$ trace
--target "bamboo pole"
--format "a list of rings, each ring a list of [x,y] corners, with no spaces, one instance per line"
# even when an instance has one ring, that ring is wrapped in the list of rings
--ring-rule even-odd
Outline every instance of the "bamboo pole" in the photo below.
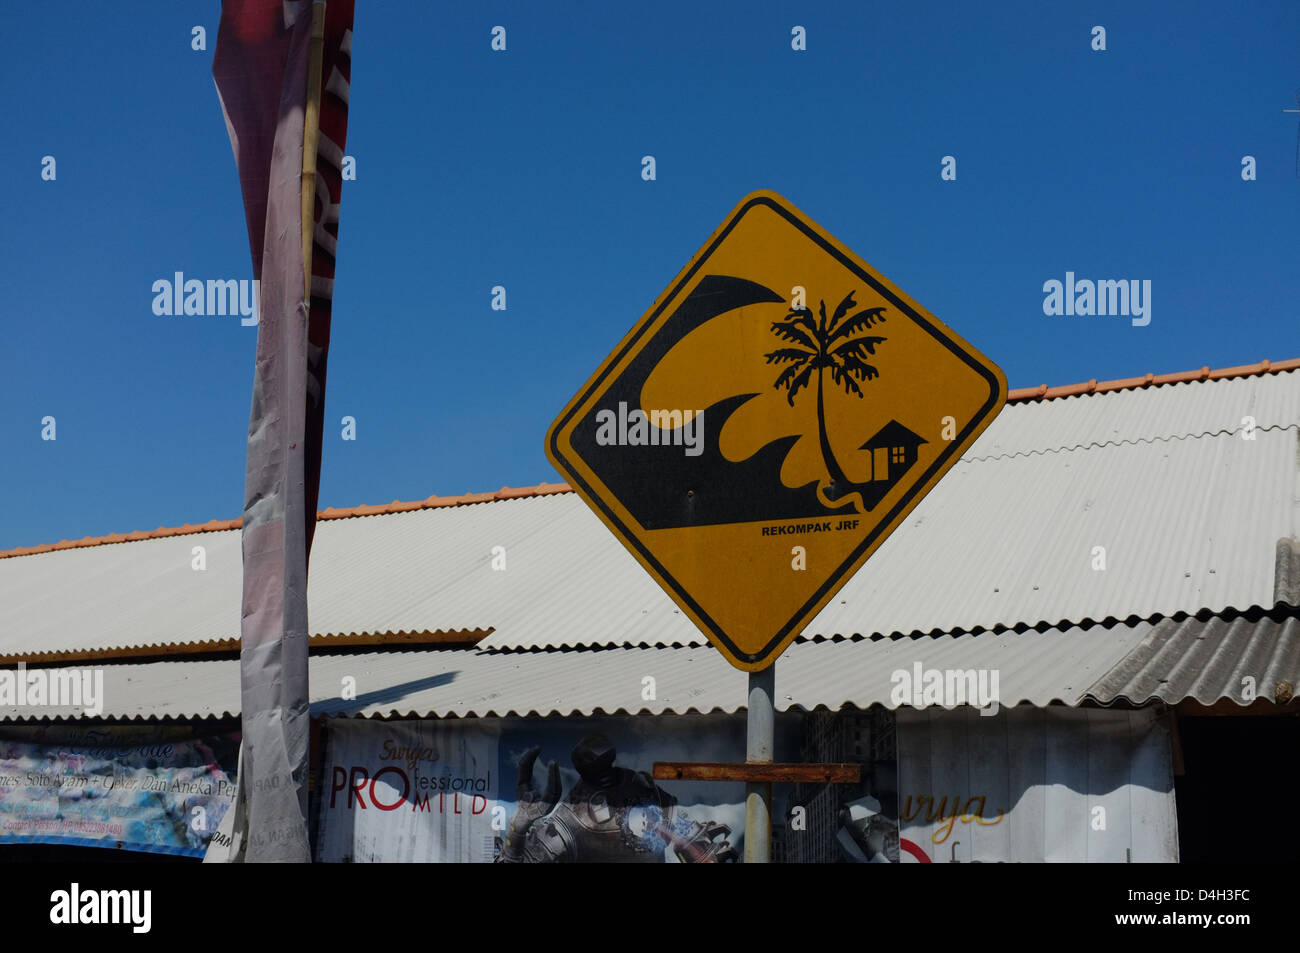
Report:
[[[314,213],[317,169],[317,159],[325,10],[325,0],[314,0],[312,8],[312,20],[308,70],[302,157],[301,196],[302,239],[304,274],[304,298],[310,303],[311,291],[311,268],[315,223]]]

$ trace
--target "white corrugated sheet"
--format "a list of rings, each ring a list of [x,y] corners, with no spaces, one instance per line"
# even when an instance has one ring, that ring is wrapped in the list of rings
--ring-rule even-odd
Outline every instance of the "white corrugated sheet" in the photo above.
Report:
[[[908,632],[1121,618],[1272,604],[1277,539],[1297,533],[1296,474],[1297,430],[1260,431],[1252,442],[1226,435],[1180,439],[1157,444],[1128,444],[958,464],[809,626],[808,632],[835,634]],[[1097,548],[1104,549],[1105,570],[1092,568]]]
[[[0,655],[213,641],[238,637],[242,582],[242,554],[238,530],[168,537],[0,559]],[[194,547],[203,547],[208,569],[199,572],[192,568]]]
[[[1023,401],[1008,405],[964,457],[970,459],[1088,447],[1110,443],[1167,440],[1174,437],[1243,432],[1251,417],[1257,429],[1293,427],[1300,421],[1300,370],[1270,375],[1189,382],[1052,399]]]
[[[1289,701],[1300,681],[1300,616],[1292,614],[1276,620],[1268,617],[1254,618],[1165,619],[1151,626],[1129,654],[1088,690],[1085,697],[1107,705],[1120,700],[1134,704],[1144,704],[1156,699],[1172,705],[1189,698],[1208,706],[1226,698],[1245,708],[1259,699],[1280,703]]]

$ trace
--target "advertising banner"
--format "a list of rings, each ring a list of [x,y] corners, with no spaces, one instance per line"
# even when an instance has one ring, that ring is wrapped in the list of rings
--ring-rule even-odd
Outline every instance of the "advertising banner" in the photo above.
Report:
[[[120,726],[84,728],[0,728],[0,844],[41,843],[89,845],[201,857],[234,795],[234,761],[238,747],[238,733],[195,739],[192,729]]]
[[[743,855],[744,789],[743,784],[656,781],[650,776],[654,761],[744,761],[744,718],[740,717],[659,716],[652,720],[629,717],[438,721],[391,723],[339,720],[329,724],[316,859],[337,862],[387,861],[537,863],[562,862],[731,862]],[[797,725],[778,718],[777,754],[797,746]]]
[[[496,726],[472,722],[374,722],[341,720],[329,722],[316,859],[333,862],[491,862],[493,855],[493,814],[499,788],[498,737]]]
[[[899,710],[898,727],[900,858],[902,862],[1178,862],[1178,848],[1171,750],[1166,726],[1154,711],[1019,707],[986,717],[973,708]]]

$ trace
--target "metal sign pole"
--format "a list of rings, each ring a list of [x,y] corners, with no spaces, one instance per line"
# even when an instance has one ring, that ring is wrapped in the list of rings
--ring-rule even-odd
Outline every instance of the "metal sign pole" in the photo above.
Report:
[[[747,735],[746,764],[770,764],[773,760],[774,738],[774,683],[775,661],[762,671],[748,673]],[[744,859],[746,863],[771,863],[771,781],[751,782],[746,785],[746,817]]]
[[[810,764],[774,762],[774,734],[775,662],[762,671],[748,673],[746,761],[742,764],[707,762],[654,762],[653,777],[657,780],[683,781],[744,782],[746,786],[744,856],[745,863],[771,863],[772,783],[839,784],[859,784],[861,777],[861,765],[856,763]]]

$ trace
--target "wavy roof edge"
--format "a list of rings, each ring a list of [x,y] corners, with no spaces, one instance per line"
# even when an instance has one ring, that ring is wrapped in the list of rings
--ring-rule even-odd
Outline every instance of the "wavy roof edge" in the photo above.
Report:
[[[796,637],[793,644],[899,641],[982,636],[987,635],[1063,632],[1075,629],[1086,632],[1096,629],[1107,631],[1120,626],[1155,625],[1164,622],[1196,622],[1244,620],[1250,622],[1266,620],[1277,622],[1300,616],[1300,601],[1277,599],[1271,605],[1255,604],[1240,607],[1232,605],[1216,608],[1205,606],[1192,610],[1179,610],[1171,613],[1155,612],[1145,615],[1134,613],[1121,617],[1112,615],[1096,618],[1087,616],[1077,619],[1042,620],[987,626],[955,626],[951,628],[914,629],[910,631],[809,633],[806,629]],[[690,642],[680,639],[587,641],[575,643],[563,642],[534,645],[476,646],[475,650],[482,654],[518,655],[604,651],[702,648],[710,644],[701,632],[697,640]]]
[[[1047,620],[1006,625],[959,627],[941,629],[880,632],[800,633],[793,644],[932,640],[987,635],[1037,633],[1102,630],[1144,624],[1247,620],[1280,622],[1300,616],[1300,604],[1278,599],[1272,606],[1224,607],[1117,617]],[[420,649],[462,650],[471,645],[478,654],[510,656],[705,648],[709,645],[702,632],[697,639],[622,640],[538,645],[479,646],[494,630],[491,626],[468,629],[439,629],[419,631],[378,631],[309,634],[310,650],[382,648],[386,650]],[[184,658],[194,655],[238,655],[240,640],[236,637],[198,641],[104,646],[81,649],[1,653],[0,668],[18,664],[48,666],[71,662],[135,663],[142,659]]]
[[[365,721],[389,721],[422,720],[454,721],[483,719],[628,717],[652,716],[735,715],[747,711],[747,705],[742,701],[729,705],[716,705],[706,708],[687,706],[680,709],[669,706],[660,709],[640,708],[635,710],[622,707],[606,709],[596,705],[590,709],[531,708],[526,711],[507,706],[460,712],[437,713],[416,708],[361,712],[329,712],[320,704],[312,704],[310,717],[314,719]],[[208,725],[239,720],[240,714],[225,710],[221,713],[146,715],[71,716],[59,713],[29,718],[0,718],[0,730],[41,725],[131,724],[143,725],[195,723]],[[876,708],[897,711],[910,706],[891,707],[877,702],[865,707],[849,702],[835,708],[825,704],[778,703],[774,709],[781,714],[848,711],[867,711]],[[1002,707],[1041,706],[1033,699],[1026,698]],[[1053,699],[1045,705],[1075,707],[1067,700]],[[954,712],[964,706],[933,705],[927,707]]]
[[[1182,619],[1121,625],[1080,638],[1070,630],[954,636],[921,649],[889,640],[792,647],[779,664],[774,700],[780,712],[909,707],[953,709],[960,706],[911,702],[895,696],[896,673],[923,663],[929,670],[1000,671],[999,705],[1135,706],[1192,702],[1208,707],[1224,702],[1274,713],[1300,712],[1294,688],[1300,681],[1300,611],[1282,617]],[[312,657],[312,717],[373,719],[526,717],[735,713],[745,708],[744,678],[707,647],[615,651],[600,659],[602,678],[592,679],[592,661],[608,653],[584,651],[510,660],[469,647],[447,651],[433,646],[412,648],[414,656],[377,651],[346,657]],[[239,706],[237,659],[169,659],[104,666],[102,697],[113,701],[96,717],[108,720],[178,720],[234,717]],[[31,708],[0,705],[0,723],[89,720],[73,706]],[[650,703],[626,687],[652,660],[662,692]],[[363,674],[369,691],[354,700],[335,693],[341,672]]]
[[[712,715],[718,714],[733,715],[748,711],[744,699],[726,705],[716,704],[705,708],[692,705],[677,707],[671,704],[656,708],[644,706],[635,709],[623,706],[607,708],[598,705],[589,707],[531,707],[526,710],[509,706],[489,706],[480,710],[470,707],[462,712],[448,708],[445,713],[432,713],[418,708],[380,710],[365,712],[330,712],[325,705],[312,704],[311,718],[366,720],[438,720],[502,718],[568,718]],[[777,700],[773,709],[780,714],[848,711],[868,711],[875,708],[897,711],[911,706],[873,702],[866,707],[848,700],[837,707],[820,702],[809,705],[789,700]],[[1063,705],[1069,707],[1079,707],[1068,700],[1055,697],[1040,704],[1039,700],[1025,697],[1013,702],[1000,702],[1003,707]],[[954,712],[966,706],[934,704],[924,708]]]
[[[1199,382],[1274,374],[1300,369],[1300,357],[1276,362],[1265,360],[1255,364],[1213,369],[1206,365],[1198,369],[1159,375],[1148,373],[1144,376],[1103,381],[1092,379],[1086,382],[1052,387],[1046,384],[1009,390],[1007,403],[1039,401],[1190,382]],[[317,512],[317,520],[342,519],[543,496],[572,492],[570,484],[542,482],[534,486],[504,487],[497,491],[443,497],[435,495],[423,500],[405,502],[396,500],[388,504],[361,505],[348,508],[329,507]],[[227,520],[211,520],[204,523],[112,534],[0,551],[0,559],[41,554],[48,552],[168,537],[240,529],[243,517]]]

